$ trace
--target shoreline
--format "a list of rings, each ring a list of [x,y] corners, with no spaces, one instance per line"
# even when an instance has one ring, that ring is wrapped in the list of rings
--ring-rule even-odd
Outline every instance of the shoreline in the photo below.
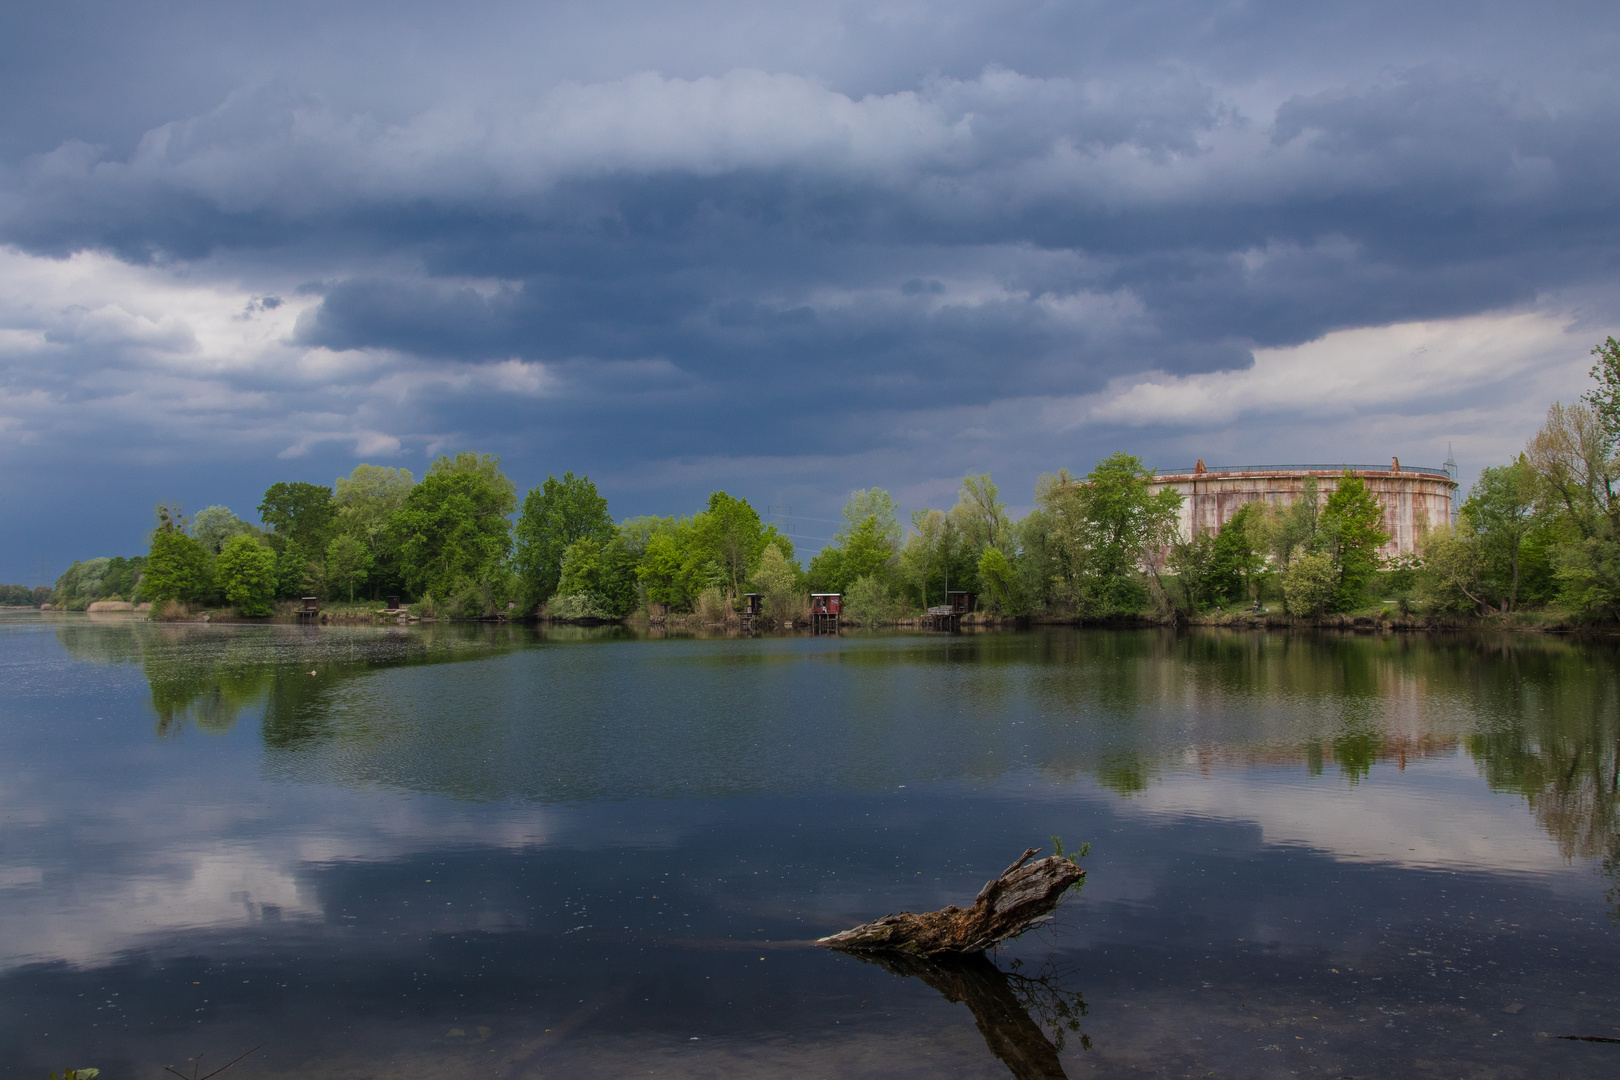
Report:
[[[1139,614],[1102,617],[964,615],[959,632],[1016,631],[1060,626],[1097,629],[1214,629],[1244,631],[1285,630],[1336,630],[1363,633],[1450,633],[1472,631],[1537,634],[1589,634],[1610,635],[1620,632],[1620,623],[1588,623],[1524,612],[1478,616],[1398,614],[1337,614],[1311,618],[1245,611],[1192,616]],[[76,611],[5,605],[0,612],[15,613],[34,612],[42,616],[94,616],[100,621],[148,621],[175,624],[288,625],[403,625],[435,623],[593,627],[616,626],[681,633],[742,630],[738,617],[720,621],[702,620],[696,615],[664,615],[649,617],[642,611],[620,619],[565,619],[542,616],[469,618],[411,614],[407,611],[323,611],[317,618],[305,620],[284,612],[262,617],[240,617],[230,609],[212,609],[167,619],[153,619],[147,611],[125,609]],[[870,622],[846,617],[841,628],[853,630],[909,630],[921,633],[950,633],[930,629],[922,618],[913,617]],[[802,632],[809,628],[797,619],[790,625],[760,627],[762,633]]]

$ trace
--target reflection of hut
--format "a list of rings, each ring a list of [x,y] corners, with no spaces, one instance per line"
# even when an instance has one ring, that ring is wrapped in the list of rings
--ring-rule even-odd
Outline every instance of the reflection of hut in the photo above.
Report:
[[[976,594],[965,591],[947,591],[945,595],[946,605],[959,615],[971,612],[974,608]]]
[[[318,618],[320,613],[319,597],[309,596],[301,597],[301,606],[295,610],[295,617],[299,620],[308,620],[312,621]]]
[[[762,595],[757,593],[747,593],[742,596],[743,605],[740,615],[742,632],[752,633],[756,628],[757,622],[762,613],[763,603]]]
[[[817,633],[836,633],[839,628],[839,614],[841,610],[841,594],[833,593],[816,593],[811,595],[811,610],[813,630]]]

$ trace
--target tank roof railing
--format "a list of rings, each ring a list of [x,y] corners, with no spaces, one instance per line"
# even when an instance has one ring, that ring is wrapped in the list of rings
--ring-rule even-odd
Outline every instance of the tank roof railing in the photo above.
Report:
[[[1355,472],[1394,472],[1389,463],[1376,465],[1335,463],[1331,464],[1241,465],[1206,466],[1205,474],[1196,474],[1196,466],[1181,468],[1162,468],[1154,470],[1156,475],[1211,475],[1226,473],[1342,472],[1348,470]],[[1450,478],[1447,469],[1402,464],[1398,472]]]

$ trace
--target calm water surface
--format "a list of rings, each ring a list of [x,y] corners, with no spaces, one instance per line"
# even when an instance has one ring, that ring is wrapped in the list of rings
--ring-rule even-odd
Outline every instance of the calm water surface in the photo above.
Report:
[[[1384,1076],[1620,1076],[1620,1044],[1557,1039],[1565,1034],[1620,1039],[1620,951],[1615,933],[1620,709],[1615,643],[1538,638],[1430,638],[1082,631],[966,636],[639,640],[620,630],[155,626],[121,617],[0,617],[0,1077],[41,1080],[52,1067],[98,1065],[106,1079],[148,1078],[200,1051],[205,1064],[266,1044],[226,1076],[240,1078]],[[809,940],[892,911],[963,903],[1020,852],[1053,836],[1092,843],[1087,886],[1050,924],[976,965],[895,971],[807,946]]]

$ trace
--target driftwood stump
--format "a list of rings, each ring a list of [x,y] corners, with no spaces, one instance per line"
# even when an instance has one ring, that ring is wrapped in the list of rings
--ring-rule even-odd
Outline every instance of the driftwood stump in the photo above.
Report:
[[[1065,892],[1084,878],[1085,871],[1069,858],[1055,855],[1030,863],[1040,849],[1030,848],[1013,864],[983,887],[968,910],[951,906],[929,913],[900,912],[816,941],[818,945],[851,953],[899,952],[916,956],[966,955],[980,952],[1004,940],[1018,935],[1047,919]]]

